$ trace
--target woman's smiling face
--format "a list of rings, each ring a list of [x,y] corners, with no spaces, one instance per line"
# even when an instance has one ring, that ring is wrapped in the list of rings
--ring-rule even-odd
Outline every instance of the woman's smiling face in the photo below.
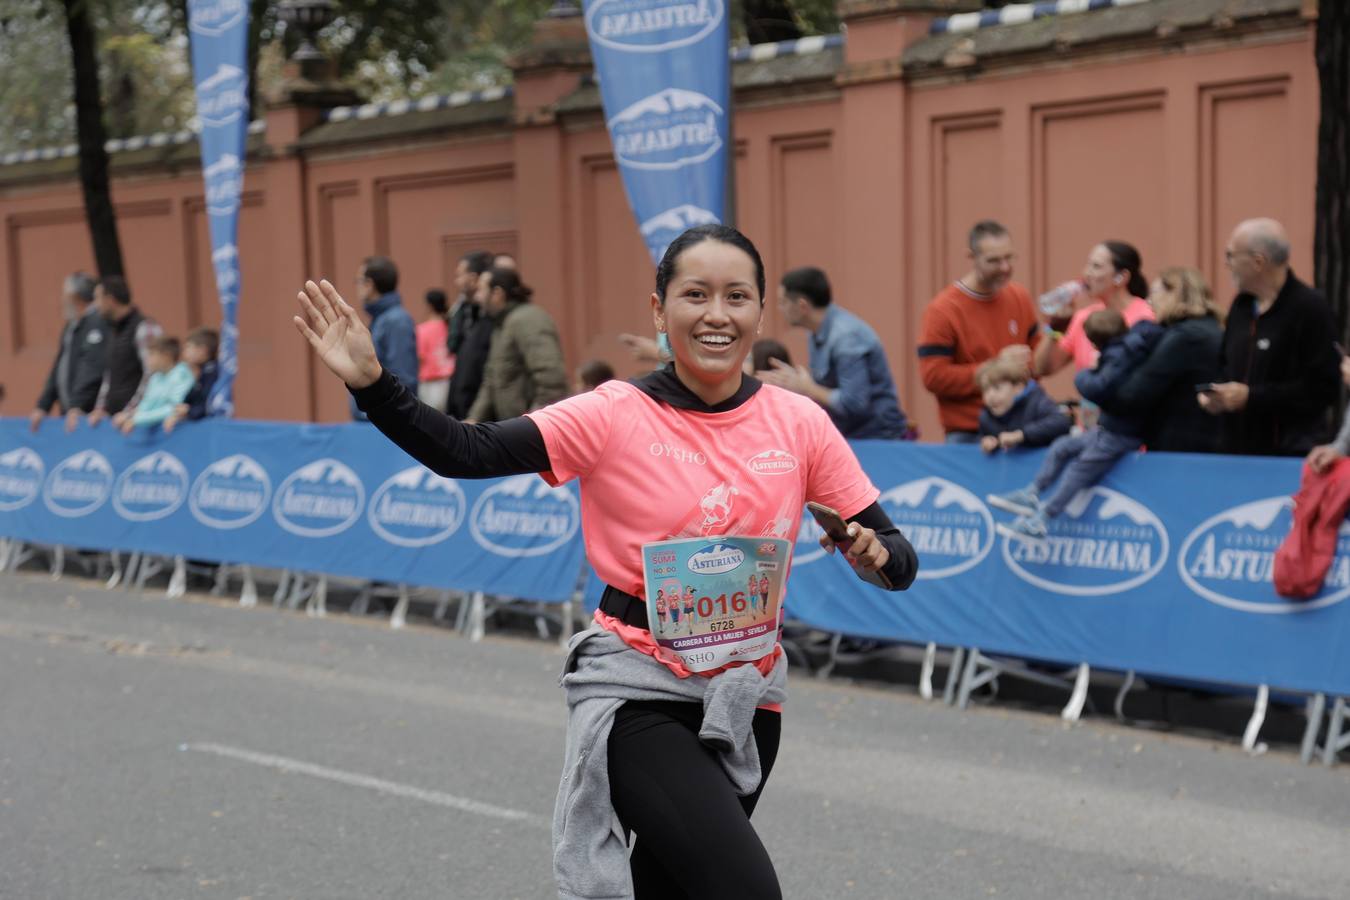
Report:
[[[762,300],[757,289],[755,263],[747,253],[731,244],[709,239],[693,245],[680,254],[663,303],[656,294],[651,297],[656,328],[667,333],[675,359],[677,373],[692,388],[695,382],[709,387],[734,380],[728,396],[739,386],[742,365],[759,331],[762,314]]]

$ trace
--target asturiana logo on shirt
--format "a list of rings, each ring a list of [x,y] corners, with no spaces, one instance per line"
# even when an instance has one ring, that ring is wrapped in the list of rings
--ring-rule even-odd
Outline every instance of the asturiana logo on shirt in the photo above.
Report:
[[[1112,489],[1098,486],[1079,492],[1061,515],[1048,521],[1048,539],[1038,544],[1006,538],[1003,545],[1003,558],[1015,575],[1031,584],[1058,593],[1076,596],[1099,596],[1135,588],[1152,579],[1165,565],[1170,549],[1168,533],[1159,518],[1144,505]]]
[[[30,448],[21,447],[0,455],[0,511],[8,512],[24,508],[33,502],[41,490],[45,472],[45,466],[40,456]]]
[[[271,498],[272,487],[268,474],[258,462],[247,455],[237,454],[215,461],[195,479],[189,499],[189,508],[195,518],[207,526],[219,529],[233,529],[249,525],[262,514]]]
[[[706,546],[693,554],[686,563],[687,568],[693,573],[701,575],[714,575],[733,571],[745,561],[745,553],[732,545],[717,543]]]
[[[372,529],[389,543],[407,547],[420,547],[438,543],[453,534],[463,522],[467,505],[463,491],[454,480],[436,475],[418,464],[389,478],[374,494],[367,515]]]
[[[799,463],[796,457],[786,451],[770,449],[766,450],[747,460],[747,465],[753,473],[761,475],[786,475],[796,471],[799,467]]]
[[[581,523],[576,497],[567,488],[552,488],[535,475],[521,475],[506,479],[485,491],[476,502],[470,516],[470,531],[476,542],[491,552],[508,557],[530,557],[548,554],[572,538]]]
[[[140,459],[121,474],[116,483],[113,494],[113,505],[118,514],[129,521],[150,521],[167,517],[182,505],[188,494],[188,471],[180,460],[168,452],[157,451]]]
[[[55,467],[48,476],[43,493],[44,503],[53,514],[65,517],[77,517],[87,515],[98,509],[108,500],[113,485],[113,470],[107,458],[95,450],[84,450],[70,456]]]
[[[988,555],[994,545],[995,531],[992,516],[978,496],[963,486],[939,477],[926,477],[893,487],[880,495],[879,501],[894,523],[909,540],[923,561],[918,578],[931,580],[951,577],[975,567]]]
[[[654,52],[672,49],[696,43],[716,29],[721,23],[725,14],[724,0],[593,0],[586,14],[586,26],[592,40],[601,46],[627,52]]]
[[[273,514],[279,525],[287,531],[304,537],[326,537],[345,531],[359,519],[365,500],[364,486],[354,471],[336,459],[324,457],[295,471],[283,481],[273,502]]]
[[[1215,515],[1203,522],[1186,537],[1178,556],[1179,573],[1188,587],[1210,602],[1235,610],[1260,614],[1281,614],[1300,613],[1333,605],[1350,597],[1350,522],[1342,523],[1338,531],[1335,556],[1327,572],[1321,593],[1306,601],[1292,602],[1276,594],[1273,585],[1274,554],[1292,527],[1292,501],[1287,497],[1277,496],[1236,506]]]

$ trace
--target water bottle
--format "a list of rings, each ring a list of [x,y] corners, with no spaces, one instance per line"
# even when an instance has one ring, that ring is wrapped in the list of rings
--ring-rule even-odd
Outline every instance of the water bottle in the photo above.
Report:
[[[1081,280],[1074,279],[1060,284],[1039,296],[1038,305],[1043,315],[1052,320],[1057,319],[1067,319],[1072,315],[1073,307],[1076,298],[1085,291],[1085,286]]]

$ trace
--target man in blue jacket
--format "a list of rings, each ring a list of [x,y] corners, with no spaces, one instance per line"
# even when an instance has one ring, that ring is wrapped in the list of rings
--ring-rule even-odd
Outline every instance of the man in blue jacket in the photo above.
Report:
[[[403,306],[397,289],[398,271],[392,260],[382,256],[372,256],[364,260],[357,276],[358,294],[370,319],[370,330],[377,357],[382,367],[390,371],[402,384],[415,393],[417,389],[419,368],[416,345],[415,325],[411,316]],[[367,421],[366,415],[359,410],[353,398],[349,403],[355,421]]]

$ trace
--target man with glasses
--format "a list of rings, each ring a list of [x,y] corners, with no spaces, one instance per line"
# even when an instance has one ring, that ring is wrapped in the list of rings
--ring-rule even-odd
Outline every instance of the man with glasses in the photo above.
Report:
[[[1226,263],[1238,291],[1229,313],[1220,358],[1224,381],[1199,390],[1198,401],[1206,411],[1223,419],[1223,451],[1236,454],[1303,456],[1328,438],[1328,412],[1338,395],[1339,359],[1331,310],[1323,295],[1296,278],[1289,265],[1290,245],[1283,226],[1271,218],[1243,220],[1234,230],[1226,248]]]

